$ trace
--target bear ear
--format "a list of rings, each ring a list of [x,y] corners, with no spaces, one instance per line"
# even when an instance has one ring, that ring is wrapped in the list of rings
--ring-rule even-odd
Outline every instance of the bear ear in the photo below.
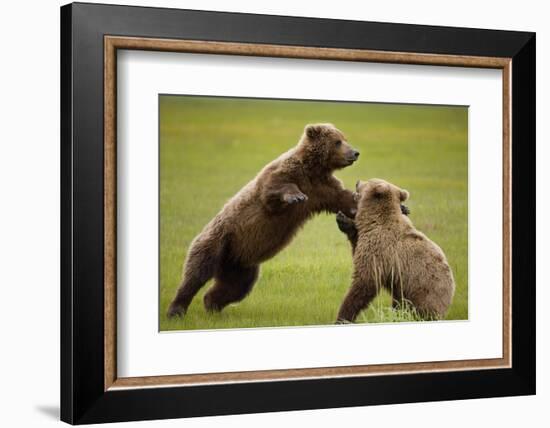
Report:
[[[357,180],[355,187],[356,192],[361,192],[361,190],[366,184],[366,182],[361,180]]]
[[[406,201],[409,197],[409,193],[408,191],[404,189],[400,189],[399,195],[400,197],[400,201],[402,202]]]
[[[304,130],[304,131],[307,137],[311,139],[314,139],[319,137],[321,133],[321,127],[318,125],[307,124]]]
[[[373,192],[374,197],[379,198],[381,198],[388,193],[389,189],[389,185],[386,183],[379,183],[374,186],[372,193]]]

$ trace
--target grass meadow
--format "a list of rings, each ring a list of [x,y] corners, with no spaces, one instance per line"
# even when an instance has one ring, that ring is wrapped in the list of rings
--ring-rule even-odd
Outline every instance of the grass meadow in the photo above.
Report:
[[[352,269],[351,249],[345,237],[337,228],[334,215],[319,215],[305,225],[286,249],[262,265],[259,279],[250,295],[243,301],[215,314],[206,313],[201,299],[211,283],[207,283],[193,301],[185,318],[168,320],[165,312],[180,282],[187,249],[193,239],[231,196],[256,175],[263,166],[296,144],[306,123],[331,122],[345,133],[349,142],[362,153],[358,163],[335,173],[352,190],[357,179],[383,178],[409,190],[410,217],[416,227],[441,246],[447,256],[458,286],[447,320],[468,319],[468,141],[467,108],[463,107],[238,99],[162,95],[160,100],[160,330],[168,330],[295,326],[332,324],[350,284]],[[383,292],[360,317],[359,322],[383,322],[414,321],[417,317],[405,310],[391,310],[389,295]]]

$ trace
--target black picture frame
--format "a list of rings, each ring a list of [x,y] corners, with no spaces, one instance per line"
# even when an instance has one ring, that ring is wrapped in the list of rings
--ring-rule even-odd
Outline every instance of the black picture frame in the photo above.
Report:
[[[535,42],[534,33],[245,14],[76,3],[61,7],[61,420],[76,424],[356,406],[535,394],[535,386]],[[512,59],[512,367],[507,369],[457,371],[373,376],[117,390],[104,390],[104,241],[104,230],[103,67],[105,35],[359,49],[436,54],[507,57]]]

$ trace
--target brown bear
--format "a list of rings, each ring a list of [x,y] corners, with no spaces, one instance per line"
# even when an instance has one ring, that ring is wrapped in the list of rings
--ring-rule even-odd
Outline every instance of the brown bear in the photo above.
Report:
[[[183,280],[168,310],[168,317],[183,315],[197,292],[209,279],[214,278],[215,282],[204,297],[204,304],[207,310],[220,311],[228,304],[240,301],[249,293],[258,277],[259,264],[274,256],[290,242],[299,228],[316,213],[324,212],[336,213],[341,210],[351,217],[355,214],[356,204],[353,192],[344,188],[341,181],[332,175],[334,171],[351,165],[359,158],[359,152],[349,145],[343,133],[331,124],[307,125],[297,146],[286,152],[263,168],[255,178],[241,189],[204,228],[191,244],[186,261]]]
[[[354,268],[351,286],[338,312],[337,322],[353,322],[361,311],[365,309],[378,293],[382,286],[392,294],[393,307],[410,303],[424,319],[438,319],[444,317],[452,301],[455,285],[451,269],[441,248],[414,227],[407,215],[409,210],[401,204],[409,197],[408,192],[392,184],[380,179],[372,179],[366,182],[359,181],[356,186],[358,205],[355,221],[338,212],[337,221],[339,227],[348,237],[352,245]]]

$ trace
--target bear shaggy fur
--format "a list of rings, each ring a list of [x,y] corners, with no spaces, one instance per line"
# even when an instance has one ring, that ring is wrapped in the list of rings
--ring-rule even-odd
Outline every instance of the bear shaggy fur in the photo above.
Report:
[[[342,211],[353,217],[357,208],[353,192],[344,188],[341,181],[331,175],[334,171],[349,166],[357,160],[359,153],[348,144],[343,133],[331,124],[307,125],[297,146],[282,155],[263,168],[255,178],[241,189],[204,228],[190,246],[184,270],[184,278],[168,310],[168,317],[183,315],[197,292],[211,277],[216,280],[204,297],[204,305],[208,311],[220,311],[228,304],[242,300],[251,290],[258,277],[259,264],[271,258],[287,245],[301,226],[316,213],[324,212],[336,213]]]
[[[415,229],[401,203],[408,199],[409,193],[381,179],[372,179],[367,182],[358,182],[356,187],[358,204],[355,222],[341,213],[336,216],[340,230],[347,234],[352,246],[354,267],[352,284],[339,310],[336,322],[353,322],[361,311],[367,307],[383,286],[391,293],[394,307],[405,304],[411,304],[424,319],[436,319],[444,317],[452,301],[455,285],[452,272],[441,248],[423,234]]]

